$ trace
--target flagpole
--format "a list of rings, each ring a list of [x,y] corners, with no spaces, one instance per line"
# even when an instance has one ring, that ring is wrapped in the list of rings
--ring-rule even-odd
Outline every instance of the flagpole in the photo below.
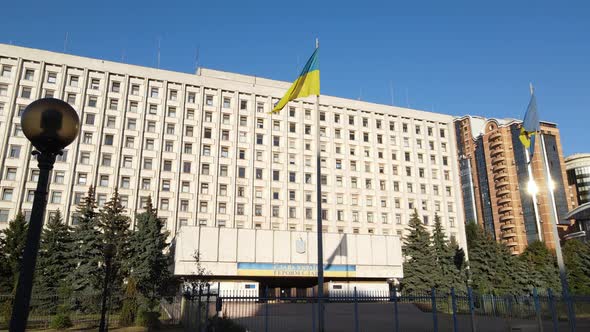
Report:
[[[318,281],[318,332],[324,332],[324,313],[322,301],[324,294],[323,290],[324,282],[323,255],[323,238],[322,234],[323,230],[322,223],[322,202],[321,179],[321,147],[320,132],[319,93],[316,97],[315,105],[316,121],[316,166],[317,172],[316,187],[317,197],[316,195],[317,205],[317,249],[318,259],[317,263]],[[316,37],[316,49],[319,48],[319,41]]]
[[[540,219],[538,210],[537,199],[538,190],[535,190],[535,192],[531,192],[533,203],[533,207],[535,216],[535,220],[538,233],[538,238],[540,242],[543,238],[543,232],[540,223]],[[536,186],[532,170],[531,161],[529,150],[525,147],[525,152],[529,181],[530,184]],[[534,89],[531,81],[530,86],[529,84],[531,97],[534,95]],[[529,190],[533,188],[529,188]]]
[[[550,205],[551,209],[550,213],[550,219],[552,219],[552,231],[555,244],[555,249],[562,288],[562,296],[565,300],[567,305],[568,323],[569,321],[570,331],[574,332],[576,329],[575,313],[573,308],[569,294],[569,286],[568,286],[566,270],[564,263],[558,231],[557,227],[558,219],[554,194],[554,188],[548,163],[547,151],[545,146],[544,135],[540,133],[544,167],[545,172]]]

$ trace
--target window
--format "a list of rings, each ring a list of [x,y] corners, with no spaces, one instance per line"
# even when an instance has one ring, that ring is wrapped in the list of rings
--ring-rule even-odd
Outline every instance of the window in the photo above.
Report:
[[[118,99],[112,98],[109,101],[109,109],[112,110],[117,110],[118,106]]]
[[[107,175],[100,175],[99,182],[99,186],[108,187],[109,185],[109,176]]]
[[[201,174],[204,175],[209,175],[210,171],[210,165],[208,164],[203,164],[201,168]]]
[[[224,97],[223,100],[223,108],[230,108],[231,106],[231,98],[227,97]]]
[[[35,70],[31,69],[25,69],[24,78],[24,80],[28,80],[31,81],[35,78],[34,77]]]
[[[162,180],[162,186],[161,190],[165,192],[169,192],[170,190],[171,183],[170,180],[166,179]]]
[[[175,125],[171,123],[168,123],[166,126],[166,134],[173,135],[174,135],[175,131]]]
[[[75,104],[76,100],[76,94],[74,93],[68,93],[67,96],[67,102],[70,104]]]
[[[170,90],[169,93],[169,100],[174,101],[176,101],[178,96],[178,91],[176,90]]]
[[[192,143],[185,143],[184,146],[184,153],[191,154],[192,152]]]
[[[16,180],[17,169],[12,167],[8,167],[6,170],[5,176],[5,180],[9,180],[12,181]]]
[[[259,168],[256,168],[255,171],[255,178],[260,180],[263,179],[263,169]]]
[[[54,96],[55,91],[53,90],[46,89],[45,92],[45,98],[53,98]]]
[[[148,178],[142,178],[141,187],[141,189],[145,190],[149,190],[151,185],[151,180]]]
[[[13,197],[13,189],[11,188],[4,188],[2,192],[2,200],[7,201],[11,201]]]
[[[248,101],[246,100],[240,100],[240,110],[247,110],[248,105]]]
[[[125,189],[131,188],[130,187],[130,177],[126,176],[122,176],[124,177],[121,177],[121,187]]]
[[[77,184],[81,185],[85,185],[87,182],[87,174],[85,173],[78,173],[77,182]]]
[[[223,176],[228,176],[228,166],[226,165],[220,165],[220,174],[218,175]]]
[[[187,212],[189,209],[189,205],[188,200],[181,200],[180,203],[180,211],[185,212]]]
[[[207,213],[208,207],[208,202],[204,201],[200,201],[199,208],[199,212],[203,213]]]
[[[130,130],[136,130],[136,119],[130,118],[128,119],[127,120],[127,129]]]
[[[169,210],[169,199],[165,198],[162,198],[160,201],[160,210],[166,211]]]
[[[108,146],[112,146],[113,145],[114,137],[112,134],[106,134],[105,137],[104,144]]]
[[[0,96],[7,96],[8,86],[5,84],[0,84]]]
[[[140,87],[139,84],[132,84],[131,87],[131,95],[135,95],[135,96],[139,95],[139,91]]]
[[[188,193],[190,190],[190,183],[187,181],[182,181],[181,186],[181,192],[186,193]]]
[[[239,167],[238,170],[238,177],[241,178],[245,178],[245,168],[243,167]]]
[[[128,148],[133,148],[134,144],[134,137],[130,136],[126,136],[125,139],[125,147]]]
[[[200,189],[200,193],[203,194],[208,194],[209,184],[207,183],[201,183]]]
[[[127,168],[131,168],[132,166],[132,157],[130,156],[124,156],[123,159],[123,167]]]
[[[81,152],[79,162],[84,165],[86,165],[90,164],[90,152]]]
[[[20,98],[24,98],[28,99],[31,98],[31,93],[32,89],[29,87],[22,87],[21,92]]]
[[[206,100],[205,102],[207,106],[213,106],[213,95],[206,95]]]
[[[138,110],[138,102],[132,101],[129,104],[129,112],[136,113]]]
[[[3,65],[5,66],[2,66],[1,77],[8,78],[10,78],[12,71],[12,67],[7,65]],[[49,83],[51,83],[50,81]]]
[[[263,144],[263,139],[264,135],[262,134],[256,134],[256,144],[263,145],[264,143]]]
[[[54,182],[58,184],[63,184],[65,179],[65,172],[63,171],[55,171],[54,174]]]
[[[194,92],[189,92],[187,96],[187,102],[190,103],[195,103],[196,97],[196,93]]]
[[[260,113],[263,113],[264,111],[264,103],[260,102],[258,102],[257,105],[256,111]]]
[[[186,118],[190,120],[193,120],[194,118],[194,113],[195,113],[193,109],[188,109],[186,112]]]
[[[158,98],[159,94],[159,88],[157,87],[151,87],[150,90],[150,97],[153,98]]]
[[[189,161],[184,161],[183,164],[183,172],[186,173],[190,173],[191,169],[191,162]]]
[[[163,170],[166,171],[172,171],[172,161],[170,160],[164,160],[163,163]]]
[[[143,169],[150,170],[152,169],[152,162],[153,164],[152,158],[144,158],[143,167]]]
[[[116,81],[113,81],[111,84],[111,92],[118,93],[120,92],[120,89],[121,83]]]

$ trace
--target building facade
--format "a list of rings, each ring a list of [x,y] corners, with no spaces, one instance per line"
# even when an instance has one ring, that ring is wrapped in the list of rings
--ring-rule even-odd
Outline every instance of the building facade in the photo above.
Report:
[[[95,185],[98,205],[104,205],[116,186],[131,217],[141,210],[150,196],[173,238],[180,239],[180,234],[191,238],[200,229],[218,229],[223,236],[225,229],[282,232],[316,232],[315,173],[315,123],[319,116],[322,177],[324,233],[384,237],[398,251],[410,215],[415,208],[429,228],[433,223],[435,214],[440,215],[447,234],[465,247],[463,211],[453,116],[445,115],[322,95],[318,113],[311,99],[292,102],[279,114],[269,114],[272,106],[289,87],[289,83],[201,68],[195,74],[181,73],[0,44],[0,196],[0,228],[20,210],[29,214],[37,175],[36,163],[30,156],[31,146],[20,129],[20,115],[26,106],[35,99],[48,96],[66,100],[80,113],[81,134],[55,163],[47,209],[51,212],[61,210],[67,223],[76,224],[75,208],[91,185]],[[195,249],[203,250],[198,242],[177,257],[185,257]],[[218,271],[220,276],[233,277],[232,269]],[[402,277],[399,269],[390,271],[393,277]],[[226,243],[207,238],[220,246]],[[192,273],[184,267],[178,273]],[[204,253],[207,258],[220,256]],[[218,261],[205,262],[214,266]]]
[[[579,238],[583,238],[587,241],[590,240],[590,218],[589,214],[590,208],[590,154],[583,153],[574,154],[565,158],[565,162],[568,180],[571,189],[575,194],[575,198],[577,201],[578,207],[570,212],[570,216],[575,220],[575,225],[572,227],[571,234],[566,235],[566,239]]]
[[[476,222],[481,225],[497,240],[507,244],[513,254],[521,254],[530,242],[542,240],[551,248],[555,247],[551,225],[552,214],[556,214],[560,224],[566,227],[570,224],[566,217],[569,210],[576,204],[566,180],[565,167],[557,125],[545,122],[541,123],[542,140],[538,134],[529,172],[525,149],[519,139],[521,121],[509,119],[487,119],[478,117],[466,116],[456,120],[455,125],[458,149],[465,218],[469,222]],[[545,162],[549,169],[556,209],[553,212],[549,194]],[[546,150],[547,159],[542,158]],[[545,149],[541,148],[544,141]]]

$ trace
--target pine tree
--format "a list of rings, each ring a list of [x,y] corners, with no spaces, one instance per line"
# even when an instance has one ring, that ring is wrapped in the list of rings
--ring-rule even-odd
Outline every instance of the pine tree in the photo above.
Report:
[[[63,222],[61,214],[58,209],[55,215],[51,217],[42,233],[38,257],[36,275],[36,281],[41,293],[46,294],[55,294],[55,292],[64,282],[74,268],[74,262],[72,258],[73,241],[70,227]]]
[[[22,261],[22,257],[25,246],[28,229],[28,225],[22,212],[19,212],[13,220],[9,223],[8,228],[4,229],[0,234],[0,265],[1,263],[0,270],[3,275],[0,276],[0,291],[4,294],[13,292],[20,269]]]
[[[449,290],[453,285],[453,281],[454,277],[458,272],[455,266],[454,257],[455,259],[455,252],[450,246],[443,229],[439,215],[435,213],[434,228],[432,236],[432,248],[436,265],[437,272],[436,274],[437,278],[435,287],[444,290]]]
[[[116,187],[111,198],[100,211],[99,216],[99,225],[104,237],[105,243],[114,245],[115,249],[115,253],[112,259],[111,272],[110,277],[112,285],[111,291],[115,293],[121,290],[122,284],[124,279],[128,274],[129,269],[130,241],[130,218],[123,214],[125,210],[121,204],[120,196]]]
[[[569,290],[572,295],[586,295],[590,294],[590,243],[583,243],[577,240],[567,240],[563,248],[563,252],[564,262],[566,266],[567,275]]]
[[[530,280],[529,287],[535,287],[543,291],[548,288],[550,288],[559,293],[560,289],[559,274],[555,257],[549,250],[543,242],[536,241],[528,245],[525,251],[517,258],[525,265],[525,269],[529,271]]]
[[[437,273],[435,257],[432,249],[430,235],[420,219],[416,210],[409,221],[409,228],[410,232],[403,246],[403,252],[405,260],[403,267],[404,271],[403,286],[403,290],[407,292],[423,291],[427,291],[436,285],[436,281],[440,279]]]
[[[137,216],[137,227],[131,239],[132,257],[130,260],[132,269],[131,276],[137,283],[137,288],[147,301],[147,309],[152,310],[163,293],[170,277],[170,258],[163,252],[170,246],[166,241],[168,236],[168,232],[164,230],[164,224],[157,216],[156,210],[154,209],[150,198],[148,201],[146,212],[142,213]]]
[[[466,269],[465,252],[459,245],[454,237],[451,237],[449,244],[450,249],[452,253],[453,267],[454,267],[452,276],[451,277],[451,287],[454,287],[456,291],[466,291],[466,280],[467,282]]]
[[[518,286],[523,284],[519,273],[512,272],[518,267],[517,259],[511,255],[506,245],[497,242],[485,231],[478,225],[474,223],[468,223],[466,229],[468,244],[470,274],[473,288],[481,293],[492,294],[506,294],[518,292]]]
[[[77,208],[78,224],[74,229],[72,236],[73,242],[74,261],[76,267],[70,277],[70,282],[74,291],[95,293],[102,289],[101,283],[104,272],[101,266],[103,261],[103,238],[98,227],[98,217],[96,211],[96,205],[94,188],[91,186],[88,191],[87,195]]]

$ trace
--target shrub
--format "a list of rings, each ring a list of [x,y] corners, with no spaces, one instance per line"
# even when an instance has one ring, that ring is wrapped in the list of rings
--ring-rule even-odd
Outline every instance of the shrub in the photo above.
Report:
[[[148,311],[142,310],[138,312],[136,320],[136,325],[146,327],[150,329],[153,328],[158,328],[159,324],[159,319],[160,313],[158,312]]]
[[[135,299],[124,299],[119,320],[119,326],[124,327],[128,326],[132,326],[136,320],[137,316],[137,304]]]
[[[61,313],[54,316],[53,317],[50,323],[50,328],[54,329],[59,330],[65,329],[73,326],[70,317],[66,314]]]
[[[243,327],[226,317],[221,318],[216,316],[209,319],[209,324],[208,331],[213,331],[236,332],[246,332],[247,330]]]

